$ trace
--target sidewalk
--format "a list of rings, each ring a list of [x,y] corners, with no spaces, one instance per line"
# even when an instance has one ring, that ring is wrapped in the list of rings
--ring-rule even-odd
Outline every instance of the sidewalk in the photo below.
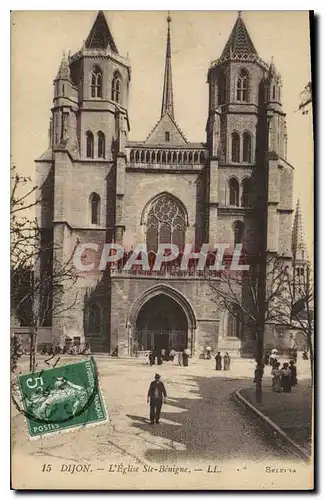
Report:
[[[266,416],[268,417],[285,432],[291,439],[304,448],[311,454],[311,446],[312,396],[311,380],[299,380],[298,386],[293,388],[291,393],[276,393],[272,391],[270,380],[264,380],[263,387],[263,400],[262,404],[256,403],[255,398],[255,387],[241,390],[242,397],[244,397]]]

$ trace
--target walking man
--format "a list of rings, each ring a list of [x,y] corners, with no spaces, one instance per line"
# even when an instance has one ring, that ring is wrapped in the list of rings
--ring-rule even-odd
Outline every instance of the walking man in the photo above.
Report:
[[[159,422],[162,405],[165,400],[167,396],[166,390],[164,385],[160,378],[161,378],[159,374],[156,374],[154,380],[150,384],[147,396],[147,403],[150,403],[150,422],[153,426],[154,422],[158,424]]]

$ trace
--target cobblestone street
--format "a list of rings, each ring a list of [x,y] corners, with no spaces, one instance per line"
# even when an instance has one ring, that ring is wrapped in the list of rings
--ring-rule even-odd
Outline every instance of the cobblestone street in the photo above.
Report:
[[[23,416],[13,409],[13,443],[16,466],[26,460],[34,461],[40,475],[43,464],[48,463],[59,470],[63,464],[90,464],[97,469],[105,469],[108,464],[129,464],[142,467],[149,464],[155,467],[164,464],[168,466],[192,464],[192,470],[200,469],[204,472],[210,464],[219,466],[225,461],[235,463],[235,469],[244,468],[252,461],[257,464],[266,459],[270,462],[281,462],[293,458],[285,456],[269,441],[258,426],[230,397],[233,391],[245,387],[251,387],[254,362],[250,360],[233,360],[230,372],[215,372],[213,360],[208,361],[200,360],[192,361],[187,368],[168,363],[158,366],[148,367],[142,359],[108,359],[100,355],[96,359],[102,389],[110,417],[111,422],[100,426],[76,429],[69,433],[47,437],[33,441],[29,441]],[[146,402],[147,389],[157,370],[161,375],[168,393],[167,403],[163,405],[160,425],[149,426],[148,414],[149,408]],[[307,377],[307,366],[300,360],[300,378]],[[270,383],[270,368],[266,368],[265,383]],[[72,362],[73,358],[61,358],[61,364]],[[27,361],[23,360],[20,369],[27,370]],[[50,480],[43,473],[44,481]]]

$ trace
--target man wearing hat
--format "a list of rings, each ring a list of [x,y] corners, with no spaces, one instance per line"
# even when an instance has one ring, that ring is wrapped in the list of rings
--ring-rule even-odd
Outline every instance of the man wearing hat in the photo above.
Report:
[[[165,400],[167,396],[166,390],[164,385],[162,381],[160,380],[161,376],[159,374],[155,374],[155,378],[150,384],[147,396],[147,403],[150,403],[150,422],[153,426],[154,422],[158,424],[159,422],[162,405]]]

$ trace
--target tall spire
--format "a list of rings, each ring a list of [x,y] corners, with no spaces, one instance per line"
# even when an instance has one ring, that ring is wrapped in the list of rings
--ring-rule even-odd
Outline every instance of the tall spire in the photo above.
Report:
[[[71,77],[70,70],[67,58],[65,52],[63,52],[62,60],[61,61],[57,75],[55,80],[62,79],[68,80],[71,81]]]
[[[303,230],[302,215],[300,205],[300,200],[298,199],[296,207],[295,215],[293,224],[292,235],[292,250],[293,256],[298,259],[304,259],[306,254],[306,250],[304,242],[304,235]]]
[[[222,53],[221,58],[227,57],[247,55],[252,55],[257,56],[257,52],[251,39],[244,22],[242,16],[241,11],[238,11],[238,16],[231,33]]]
[[[85,42],[85,47],[88,49],[97,49],[97,50],[110,48],[113,52],[118,53],[117,48],[111,33],[109,27],[103,11],[99,11],[98,14],[86,41]]]
[[[172,78],[171,61],[171,44],[170,29],[171,17],[169,12],[167,19],[168,26],[167,33],[167,37],[166,58],[165,67],[164,82],[162,103],[161,118],[167,113],[174,119],[173,96]]]

